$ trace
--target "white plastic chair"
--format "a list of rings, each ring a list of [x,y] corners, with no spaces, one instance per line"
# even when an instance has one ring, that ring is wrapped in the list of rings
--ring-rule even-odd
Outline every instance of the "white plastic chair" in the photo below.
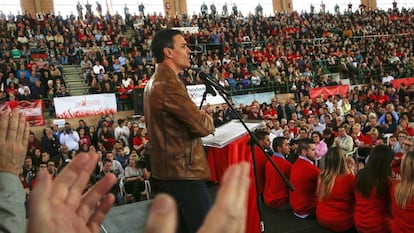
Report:
[[[125,189],[125,184],[126,178],[124,177],[122,177],[119,182],[120,192],[124,200],[124,203],[127,203],[129,198],[133,197],[132,196],[132,194],[127,193]],[[152,190],[151,187],[151,184],[149,180],[144,180],[144,189],[141,193],[141,196],[145,196],[147,201],[151,199]]]

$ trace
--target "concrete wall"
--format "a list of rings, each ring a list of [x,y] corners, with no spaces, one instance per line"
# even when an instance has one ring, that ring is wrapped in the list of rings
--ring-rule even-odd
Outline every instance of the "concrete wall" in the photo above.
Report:
[[[32,15],[33,16],[37,13],[41,12],[48,13],[54,13],[54,1],[52,0],[20,0],[22,11],[23,14],[28,13]]]

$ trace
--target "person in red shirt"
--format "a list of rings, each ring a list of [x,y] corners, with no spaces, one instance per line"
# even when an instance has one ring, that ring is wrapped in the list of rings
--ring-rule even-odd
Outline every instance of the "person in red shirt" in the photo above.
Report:
[[[320,171],[314,164],[316,157],[316,146],[311,139],[300,139],[298,147],[299,157],[292,166],[290,176],[290,180],[295,189],[294,191],[290,191],[289,195],[290,197],[290,204],[295,216],[302,219],[314,217],[317,200],[316,192],[317,188],[317,184]]]
[[[263,147],[266,153],[265,155],[262,150],[257,146],[256,145],[254,149],[255,155],[255,160],[257,174],[258,188],[258,193],[262,195],[264,190],[265,184],[265,169],[267,161],[267,156],[273,154],[271,147],[270,148],[271,143],[268,132],[261,130],[257,130],[259,131],[254,132],[259,144]]]
[[[354,228],[354,209],[353,211],[354,203],[354,187],[355,177],[351,171],[347,167],[345,161],[345,157],[341,155],[339,147],[330,147],[325,156],[325,170],[322,171],[318,185],[318,198],[319,200],[316,209],[316,216],[320,225],[334,232],[356,232]]]
[[[393,186],[391,191],[392,209],[392,214],[393,218],[391,224],[391,233],[399,233],[414,232],[414,178],[414,151],[410,151],[404,157],[401,164],[401,180]]]
[[[390,232],[390,227],[391,215],[389,207],[389,197],[392,180],[391,179],[391,172],[390,165],[395,153],[389,146],[383,145],[379,145],[374,147],[369,156],[369,159],[364,169],[363,169],[357,174],[355,188],[355,196],[354,219],[355,226],[358,232],[371,233],[383,232],[385,233]]]
[[[265,168],[265,176],[264,199],[265,203],[271,208],[284,209],[291,208],[288,206],[289,202],[289,190],[281,176],[277,172],[270,162],[268,161]],[[272,158],[274,162],[280,169],[285,176],[289,179],[291,167],[291,163],[286,160],[285,155],[290,155],[290,149],[288,141],[282,137],[278,137],[274,139],[272,144],[274,152]]]

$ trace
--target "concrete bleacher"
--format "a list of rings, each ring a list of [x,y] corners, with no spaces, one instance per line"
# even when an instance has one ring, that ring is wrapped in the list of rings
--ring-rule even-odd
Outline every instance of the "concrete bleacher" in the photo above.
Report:
[[[82,95],[88,94],[89,87],[88,86],[86,82],[85,84],[84,77],[80,65],[64,65],[63,68],[63,75],[67,88],[68,92],[73,96]]]

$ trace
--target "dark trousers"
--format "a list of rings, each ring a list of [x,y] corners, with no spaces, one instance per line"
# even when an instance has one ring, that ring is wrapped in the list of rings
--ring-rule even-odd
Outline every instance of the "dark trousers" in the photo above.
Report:
[[[126,181],[125,184],[125,188],[126,192],[132,194],[134,197],[135,201],[140,201],[141,199],[141,192],[144,191],[145,187],[144,181],[135,180],[133,181]]]
[[[178,227],[176,233],[195,233],[199,229],[203,222],[205,217],[212,205],[211,198],[208,191],[205,181],[199,180],[155,180],[155,184],[158,192],[170,194],[174,198],[177,203],[179,215],[179,222]]]

